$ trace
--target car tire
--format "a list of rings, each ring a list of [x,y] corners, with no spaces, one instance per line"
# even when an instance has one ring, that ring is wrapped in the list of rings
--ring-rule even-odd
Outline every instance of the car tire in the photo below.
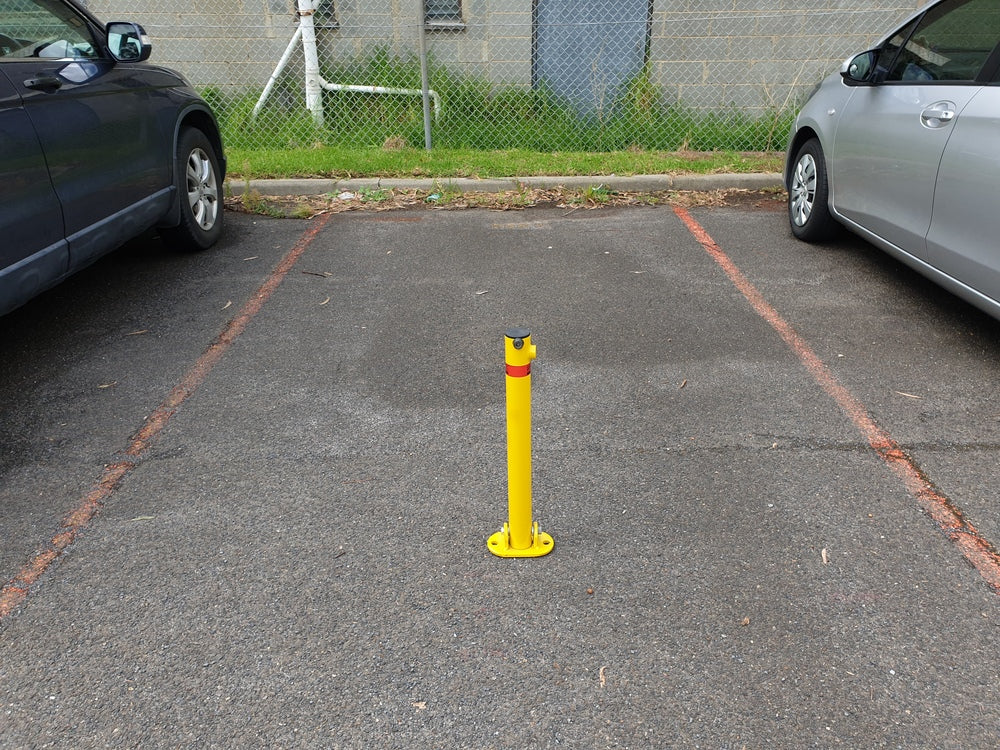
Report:
[[[209,248],[217,241],[222,232],[224,211],[219,162],[215,149],[208,137],[198,128],[186,127],[179,133],[175,169],[176,185],[180,207],[180,223],[165,232],[166,238],[173,248],[185,251],[197,251]]]
[[[804,143],[797,152],[791,170],[788,188],[788,207],[789,221],[792,233],[799,239],[810,243],[824,241],[834,236],[839,226],[831,214],[828,200],[829,196],[826,166],[822,147],[818,139],[812,138]]]

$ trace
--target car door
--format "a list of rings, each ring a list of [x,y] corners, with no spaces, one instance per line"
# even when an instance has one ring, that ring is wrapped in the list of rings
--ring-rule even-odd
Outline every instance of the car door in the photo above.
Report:
[[[930,227],[927,238],[926,261],[956,279],[995,300],[1000,301],[1000,198],[1000,81],[983,88],[964,110],[945,149],[937,181]]]
[[[122,224],[143,223],[169,199],[165,194],[155,198],[158,191],[169,191],[171,157],[159,124],[149,113],[150,89],[141,82],[139,66],[118,65],[105,51],[101,32],[92,21],[64,2],[53,0],[22,0],[0,4],[0,33],[15,41],[17,47],[4,57],[6,71],[38,135],[63,212],[66,235],[70,244],[70,267],[75,270],[110,249],[111,237],[128,235]]]
[[[61,208],[50,181],[40,144],[30,121],[13,86],[4,74],[4,58],[0,55],[0,315],[12,309],[66,272],[68,263],[67,245],[64,239]]]
[[[835,190],[833,200],[837,213],[910,253],[922,257],[930,224],[938,167],[950,138],[965,109],[984,85],[981,75],[997,41],[993,31],[1000,13],[995,0],[948,0],[933,7],[891,38],[882,51],[874,85],[858,87],[841,111],[829,170]]]

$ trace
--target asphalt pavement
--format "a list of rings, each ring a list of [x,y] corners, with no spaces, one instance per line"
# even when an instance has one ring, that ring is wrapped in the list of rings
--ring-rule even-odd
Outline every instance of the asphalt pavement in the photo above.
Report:
[[[0,599],[0,747],[629,748],[996,747],[1000,728],[995,568],[971,551],[970,538],[988,553],[1000,530],[991,490],[999,481],[998,324],[851,236],[822,247],[794,242],[780,210],[769,205],[728,207],[539,208],[520,211],[410,209],[279,220],[232,214],[221,246],[202,255],[176,255],[148,236],[0,321],[2,412]],[[507,520],[503,336],[510,326],[529,327],[538,355],[532,366],[534,516],[556,545],[545,558],[495,558],[485,540]]]

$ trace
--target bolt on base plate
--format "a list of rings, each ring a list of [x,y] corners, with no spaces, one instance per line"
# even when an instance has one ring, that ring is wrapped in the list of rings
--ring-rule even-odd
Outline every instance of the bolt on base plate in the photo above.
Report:
[[[490,536],[488,540],[488,549],[495,555],[508,558],[523,557],[539,557],[548,554],[554,547],[554,540],[550,535],[539,531],[539,524],[534,522],[532,532],[532,544],[524,549],[516,549],[510,546],[510,532],[509,525],[505,523],[502,530]]]

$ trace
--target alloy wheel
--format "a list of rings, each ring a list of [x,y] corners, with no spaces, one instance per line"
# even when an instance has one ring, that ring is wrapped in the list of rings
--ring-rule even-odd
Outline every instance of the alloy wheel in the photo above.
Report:
[[[211,229],[217,221],[219,208],[219,193],[216,175],[210,157],[200,148],[194,148],[188,156],[186,174],[188,201],[193,216],[198,225],[205,230]]]
[[[790,188],[791,217],[796,226],[802,227],[806,225],[812,213],[815,200],[817,183],[817,167],[816,162],[812,154],[804,153],[797,162],[794,171]]]

